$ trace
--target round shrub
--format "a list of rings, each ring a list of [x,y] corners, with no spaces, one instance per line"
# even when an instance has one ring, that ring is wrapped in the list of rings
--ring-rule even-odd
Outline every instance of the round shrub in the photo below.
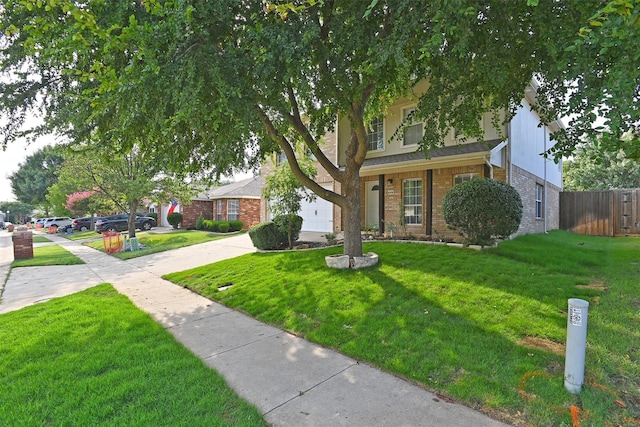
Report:
[[[287,237],[288,244],[289,248],[293,248],[293,242],[298,240],[303,220],[303,218],[297,215],[293,214],[286,214],[282,215],[279,215],[274,218],[273,221],[281,232],[285,233]]]
[[[443,207],[444,218],[449,228],[458,230],[464,238],[466,244],[490,245],[497,239],[505,238],[517,231],[521,221],[523,210],[522,202],[519,194],[513,187],[503,182],[487,178],[481,178],[462,183],[455,186],[444,196]]]
[[[250,228],[248,232],[254,246],[259,249],[264,250],[272,250],[285,248],[288,242],[287,235],[278,229],[275,223],[271,222],[264,222]]]
[[[229,231],[230,227],[230,224],[227,222],[223,221],[218,224],[218,228],[221,233],[225,233]]]
[[[167,220],[172,227],[174,228],[178,228],[179,224],[181,223],[183,219],[183,215],[178,212],[174,212],[167,215]]]

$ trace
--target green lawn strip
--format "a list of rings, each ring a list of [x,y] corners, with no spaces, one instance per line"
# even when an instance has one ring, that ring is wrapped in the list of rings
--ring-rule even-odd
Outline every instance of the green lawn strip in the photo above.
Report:
[[[32,238],[32,242],[35,243],[49,243],[52,241],[48,238],[40,235],[33,235]]]
[[[109,285],[104,284],[76,294],[0,315],[0,417],[4,425],[143,425],[166,426],[184,425],[195,426],[229,425],[246,426],[266,425],[258,411],[235,394],[218,374],[173,339],[171,335],[144,313],[135,308],[127,298],[119,294]]]
[[[70,240],[76,241],[77,240],[81,240],[93,238],[100,238],[101,236],[100,234],[95,232],[96,231],[85,231],[83,232],[79,231],[75,231],[71,234],[62,234],[62,236]]]
[[[48,245],[50,246],[34,247],[33,250],[34,258],[14,260],[11,265],[12,268],[17,267],[44,266],[59,265],[67,265],[84,264],[84,261],[74,255],[64,248],[58,245]]]
[[[179,230],[168,233],[140,232],[135,235],[140,243],[148,248],[137,251],[128,251],[115,253],[114,256],[123,260],[129,259],[178,248],[207,242],[237,235],[238,234],[218,234],[201,231],[185,230]],[[92,248],[104,251],[104,243],[101,239],[85,243]]]
[[[477,252],[472,250],[413,243],[367,243],[363,250],[379,253],[381,263],[376,267],[354,271],[331,270],[324,266],[324,255],[341,252],[341,248],[279,253],[257,253],[166,276],[170,280],[264,321],[292,331],[309,339],[417,382],[432,390],[454,397],[470,406],[491,413],[500,412],[510,423],[525,420],[533,425],[571,425],[570,405],[585,405],[585,396],[592,396],[597,405],[582,407],[592,425],[599,425],[606,420],[622,420],[634,413],[632,408],[621,409],[607,390],[617,386],[608,378],[594,348],[610,345],[599,341],[600,334],[590,330],[587,371],[599,379],[600,386],[589,387],[579,396],[568,395],[563,386],[567,299],[580,298],[601,303],[627,305],[639,299],[637,290],[618,295],[593,285],[609,280],[610,269],[617,250],[617,240],[590,238],[555,231],[547,235],[526,236],[502,243],[498,248]],[[615,341],[628,352],[632,342],[629,335],[616,336],[608,330],[606,339]],[[638,324],[630,310],[616,319],[623,325]],[[640,250],[640,240],[629,240],[625,253]],[[622,275],[632,282],[636,274],[629,270]],[[218,291],[219,286],[230,286],[227,290]],[[617,359],[626,357],[618,349]],[[561,347],[557,354],[548,349]],[[627,388],[625,393],[638,392]]]

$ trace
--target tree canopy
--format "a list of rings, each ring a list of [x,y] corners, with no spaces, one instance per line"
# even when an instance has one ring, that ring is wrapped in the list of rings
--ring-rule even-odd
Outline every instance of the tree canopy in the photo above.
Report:
[[[17,170],[9,176],[13,192],[17,200],[26,204],[41,207],[47,214],[50,209],[50,203],[47,197],[48,188],[57,182],[57,173],[64,160],[62,148],[56,148],[52,146],[46,146],[26,158],[24,162],[20,164]]]
[[[564,190],[573,191],[602,190],[636,188],[640,187],[640,163],[633,159],[629,159],[622,150],[615,151],[603,150],[599,145],[592,142],[580,146],[575,150],[571,159],[564,162],[563,186]]]
[[[1,63],[11,79],[1,85],[6,97],[0,102],[0,109],[14,118],[4,129],[5,142],[13,137],[26,108],[42,107],[46,112],[44,129],[56,129],[74,141],[95,138],[113,147],[113,152],[126,152],[144,135],[141,151],[150,152],[167,167],[195,172],[212,169],[219,174],[258,164],[265,154],[283,150],[297,179],[321,197],[342,207],[346,254],[361,256],[359,171],[367,153],[366,125],[401,95],[408,95],[417,82],[428,78],[430,87],[421,95],[414,118],[426,122],[422,150],[440,145],[451,129],[469,137],[482,136],[477,120],[483,112],[495,112],[496,121],[509,120],[521,101],[525,87],[536,77],[539,103],[533,106],[546,123],[571,114],[575,127],[558,135],[558,153],[570,152],[584,132],[591,131],[592,114],[601,114],[615,140],[637,124],[637,24],[627,26],[627,16],[614,12],[581,38],[580,31],[602,7],[600,0],[568,0],[560,2],[446,1],[360,1],[343,0],[305,1],[291,13],[278,12],[261,0],[191,0],[178,2],[134,1],[8,0],[4,6]],[[347,117],[352,128],[344,165],[336,165],[321,152],[322,137],[334,127],[337,116]],[[339,193],[322,188],[298,166],[296,152],[311,151],[325,170],[342,185]],[[638,0],[630,10],[637,15]]]
[[[113,206],[120,212],[129,213],[129,236],[135,237],[135,220],[139,205],[145,200],[168,200],[172,198],[188,201],[197,189],[183,180],[181,175],[165,173],[161,166],[146,157],[137,146],[133,146],[132,150],[125,154],[112,154],[105,156],[103,152],[90,152],[82,151],[69,154],[61,169],[58,183],[61,193],[65,195],[63,203],[68,209],[69,196],[80,191],[91,193],[87,208],[97,210]]]

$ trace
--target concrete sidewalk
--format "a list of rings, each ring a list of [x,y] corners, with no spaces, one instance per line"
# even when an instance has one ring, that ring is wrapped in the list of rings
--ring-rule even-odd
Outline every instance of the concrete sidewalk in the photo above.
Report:
[[[442,400],[435,395],[396,377],[248,317],[162,279],[163,275],[255,251],[248,236],[243,235],[123,261],[56,235],[47,236],[84,260],[88,264],[76,266],[13,268],[6,282],[0,305],[0,313],[16,310],[28,305],[69,294],[106,282],[111,283],[121,293],[128,296],[136,306],[148,313],[209,366],[217,370],[238,394],[258,407],[267,422],[277,426],[499,426],[505,425],[467,407]],[[2,241],[0,245],[0,286],[13,255]]]

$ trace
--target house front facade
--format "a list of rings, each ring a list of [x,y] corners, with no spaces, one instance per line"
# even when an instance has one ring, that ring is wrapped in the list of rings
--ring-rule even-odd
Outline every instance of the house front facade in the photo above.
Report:
[[[491,116],[486,113],[480,124],[485,136],[482,141],[456,139],[453,130],[440,148],[429,150],[427,156],[417,150],[424,133],[424,123],[412,123],[401,137],[391,139],[417,105],[417,98],[403,98],[394,103],[385,115],[370,122],[367,136],[368,154],[360,171],[361,183],[362,229],[373,230],[382,233],[408,234],[435,239],[458,239],[460,234],[448,228],[444,220],[442,205],[444,196],[455,185],[475,178],[488,177],[506,182],[515,188],[521,196],[524,210],[520,227],[516,234],[537,233],[559,228],[559,195],[562,185],[562,164],[542,155],[555,144],[549,135],[562,123],[554,123],[551,128],[539,126],[540,120],[530,107],[534,101],[535,91],[533,87],[525,91],[521,105],[513,119],[503,129],[496,129],[492,124]],[[321,148],[337,165],[345,165],[345,149],[351,137],[351,129],[348,119],[338,119],[334,133],[326,134]],[[330,220],[324,220],[323,230],[342,231],[340,209],[331,205]],[[339,192],[341,187],[320,167],[317,181],[326,188]],[[320,209],[302,209],[303,225],[310,220],[314,222]],[[425,89],[425,82],[415,88],[416,94]]]
[[[260,177],[253,177],[211,189],[191,199],[190,204],[179,206],[180,211],[183,215],[182,228],[195,228],[197,220],[201,216],[207,220],[226,221],[239,220],[243,222],[243,229],[247,229],[260,222],[261,189],[261,182]]]

